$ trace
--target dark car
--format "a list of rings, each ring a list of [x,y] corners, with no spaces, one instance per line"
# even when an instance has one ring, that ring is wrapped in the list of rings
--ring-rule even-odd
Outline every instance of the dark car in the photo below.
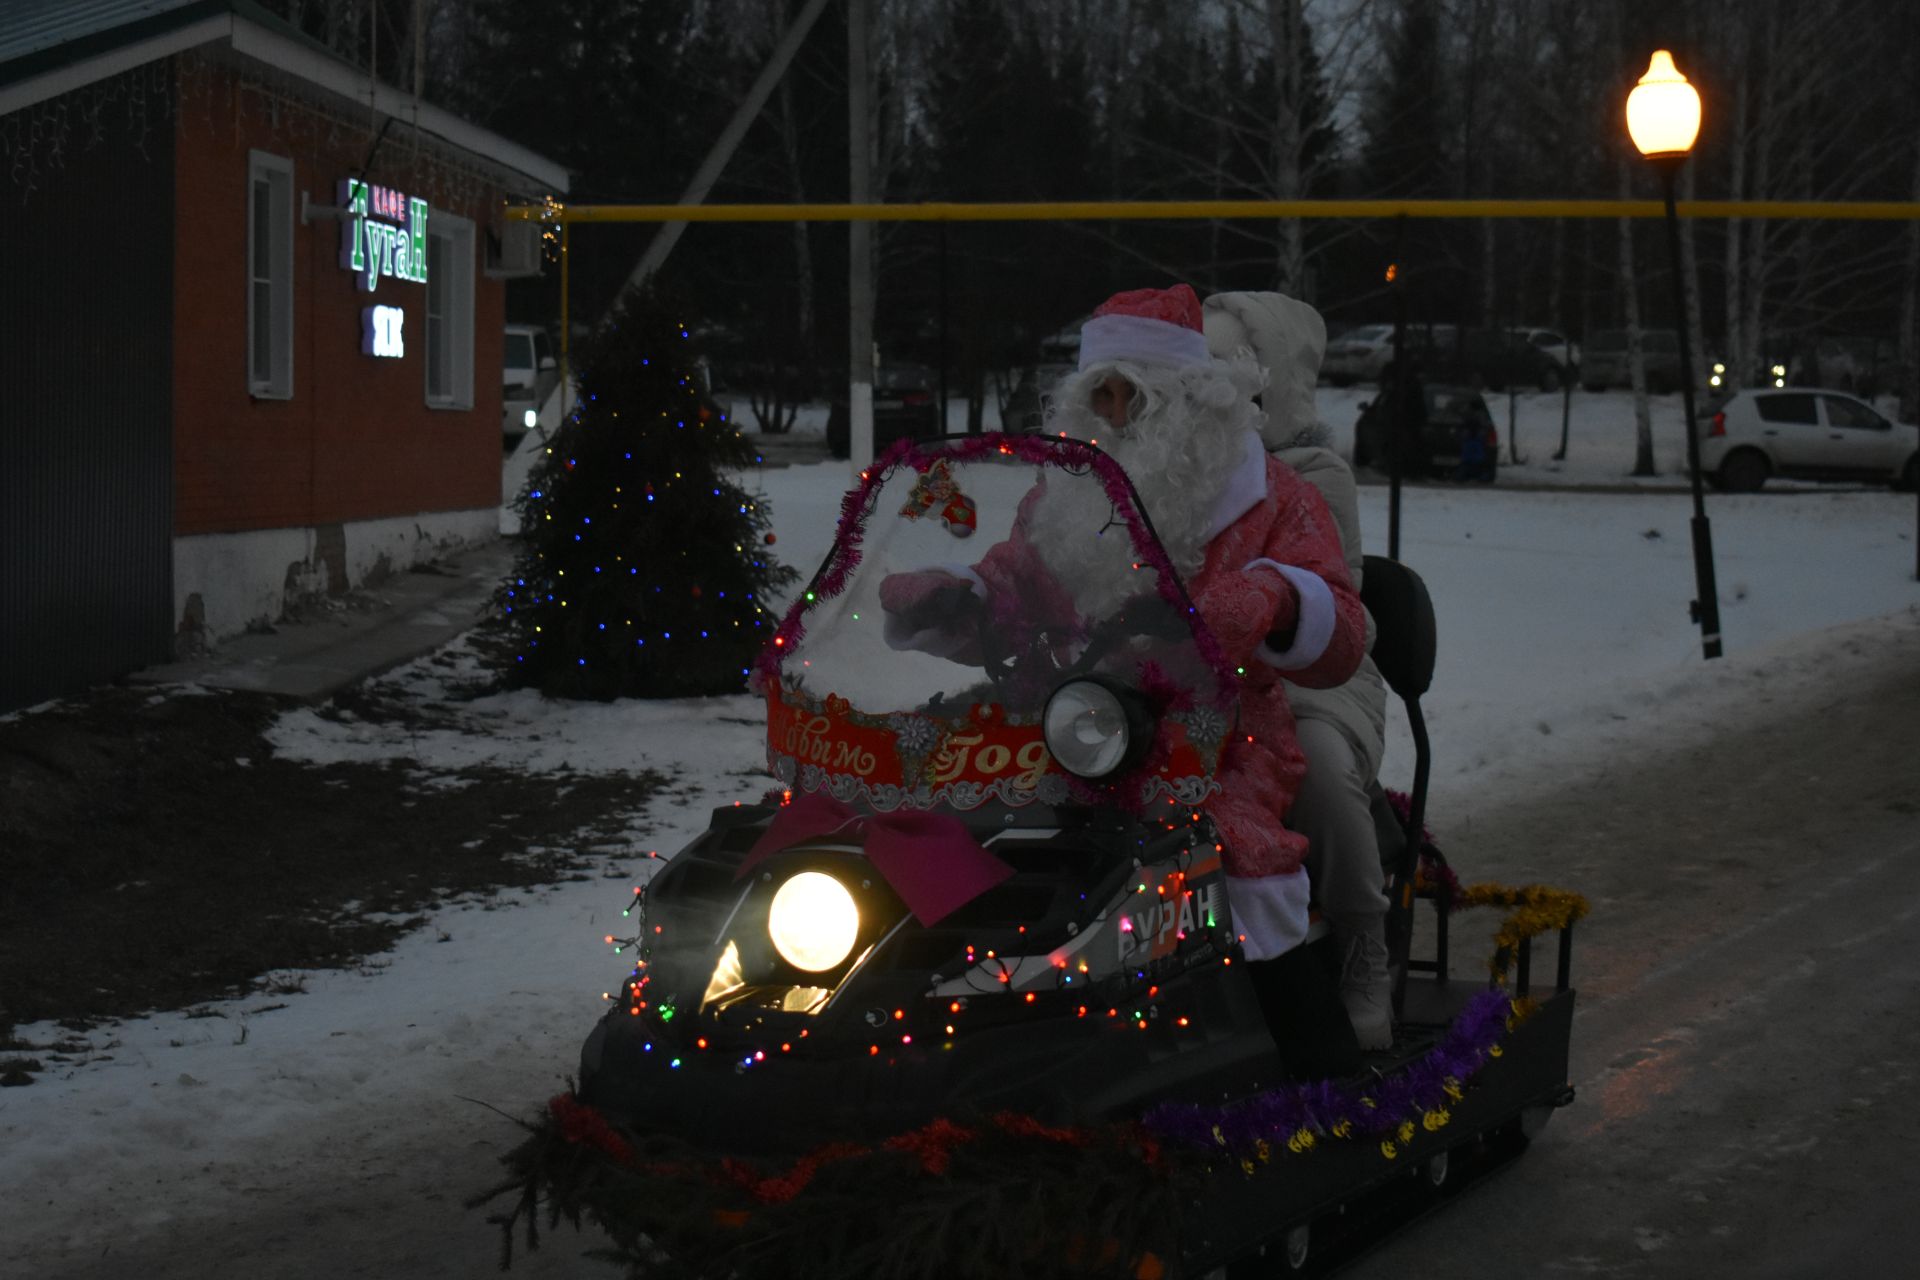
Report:
[[[1433,351],[1426,357],[1430,372],[1450,383],[1479,386],[1502,393],[1512,387],[1553,391],[1561,388],[1564,375],[1561,365],[1547,352],[1516,331],[1479,329],[1461,331],[1453,345]]]
[[[942,434],[933,369],[919,364],[884,364],[876,370],[873,390],[874,452],[876,456],[900,439],[925,440]],[[844,385],[831,402],[826,432],[831,456],[844,459],[850,455],[850,413]]]
[[[1590,392],[1630,386],[1629,337],[1627,330],[1604,330],[1592,334],[1586,341],[1580,376],[1583,387]],[[1658,395],[1679,390],[1681,383],[1679,337],[1677,331],[1669,329],[1644,329],[1641,334],[1644,370],[1648,390]]]
[[[1408,441],[1400,456],[1400,473],[1407,477],[1494,480],[1497,474],[1498,434],[1481,392],[1470,386],[1435,383],[1424,386],[1424,422],[1416,439]],[[1352,462],[1355,468],[1388,469],[1388,449],[1394,417],[1392,394],[1384,394],[1372,402],[1363,403],[1356,427]]]

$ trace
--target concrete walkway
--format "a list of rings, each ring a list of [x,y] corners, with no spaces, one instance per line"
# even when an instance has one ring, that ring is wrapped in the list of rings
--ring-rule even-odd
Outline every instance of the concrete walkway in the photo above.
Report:
[[[215,652],[199,658],[146,668],[129,676],[131,683],[150,685],[181,683],[271,693],[311,701],[323,701],[339,690],[429,652],[462,633],[489,615],[489,599],[512,565],[513,544],[497,540],[394,575],[378,585],[355,592],[339,606],[303,620],[278,623],[271,632],[249,633],[223,640]]]

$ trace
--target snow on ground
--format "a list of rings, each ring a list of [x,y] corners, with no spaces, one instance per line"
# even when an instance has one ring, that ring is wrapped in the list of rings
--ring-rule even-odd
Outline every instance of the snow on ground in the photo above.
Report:
[[[1487,392],[1485,399],[1501,440],[1500,477],[1501,484],[1595,484],[1667,487],[1686,484],[1682,401],[1677,394],[1649,397],[1657,476],[1631,478],[1636,446],[1635,411],[1631,394],[1625,391],[1587,392],[1577,387],[1570,394],[1524,391],[1512,396]],[[1319,418],[1330,430],[1332,446],[1345,456],[1351,453],[1355,423],[1363,406],[1379,395],[1377,387],[1361,385],[1344,388],[1319,386],[1316,396]],[[793,429],[794,436],[824,436],[826,419],[825,405],[803,407]],[[965,432],[966,403],[955,398],[949,402],[948,421],[951,433]],[[758,430],[744,397],[734,402],[734,418],[750,433]],[[990,402],[983,411],[986,430],[998,429],[998,409]],[[1556,462],[1564,421],[1568,440],[1567,457]],[[1515,464],[1508,440],[1518,439],[1520,461]]]
[[[513,1141],[513,1127],[465,1098],[523,1114],[563,1084],[606,991],[626,969],[603,943],[655,850],[669,854],[702,828],[711,807],[756,798],[764,789],[758,704],[748,696],[664,703],[570,704],[519,691],[456,706],[466,730],[409,733],[290,712],[273,731],[276,750],[309,761],[396,755],[448,768],[480,760],[532,769],[658,769],[678,779],[599,879],[443,908],[426,928],[358,971],[279,975],[286,993],[130,1021],[88,1033],[99,1057],[0,1095],[0,1253],[50,1274],[98,1255],[105,1241],[245,1212],[266,1197],[297,1204],[311,1183],[377,1164],[395,1215],[421,1212],[411,1189],[434,1188],[433,1274],[473,1275],[493,1264],[494,1238],[456,1200],[493,1179],[492,1158]],[[1814,697],[1836,653],[1862,661],[1884,628],[1920,626],[1920,586],[1914,582],[1915,498],[1872,491],[1806,489],[1710,499],[1727,658],[1707,665],[1685,607],[1694,590],[1683,492],[1516,491],[1505,468],[1501,486],[1409,488],[1402,498],[1401,556],[1426,578],[1439,612],[1440,667],[1425,705],[1437,754],[1431,814],[1440,836],[1530,786],[1560,785],[1580,767],[1656,731],[1702,739],[1767,698]],[[770,501],[781,555],[809,573],[825,551],[848,475],[844,462],[765,469],[748,480]],[[1617,482],[1631,461],[1631,413],[1624,396],[1576,396],[1572,449],[1559,481]],[[1371,550],[1387,543],[1387,490],[1362,488],[1363,531]],[[1522,452],[1546,454],[1545,397],[1525,398]],[[385,678],[431,699],[440,675],[423,661]],[[1338,433],[1365,391],[1326,391],[1320,403]],[[1662,468],[1677,464],[1678,409],[1663,404]],[[1398,727],[1385,776],[1404,787],[1412,756]],[[20,1029],[29,1040],[58,1034],[45,1026]]]

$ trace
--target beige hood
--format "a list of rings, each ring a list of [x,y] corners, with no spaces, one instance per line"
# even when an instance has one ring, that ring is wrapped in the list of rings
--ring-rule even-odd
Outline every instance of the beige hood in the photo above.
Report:
[[[1326,323],[1313,306],[1276,292],[1233,291],[1213,294],[1203,302],[1203,323],[1209,352],[1222,358],[1246,347],[1267,371],[1267,386],[1261,397],[1266,417],[1261,436],[1269,451],[1289,446],[1316,429],[1315,390],[1326,343]]]

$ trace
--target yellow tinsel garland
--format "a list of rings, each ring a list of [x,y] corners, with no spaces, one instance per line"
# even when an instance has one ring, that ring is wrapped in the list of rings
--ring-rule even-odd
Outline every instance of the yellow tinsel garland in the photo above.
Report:
[[[1453,898],[1452,906],[1456,909],[1480,906],[1497,906],[1509,909],[1494,937],[1495,948],[1488,967],[1496,981],[1504,985],[1522,942],[1549,931],[1566,929],[1589,913],[1590,905],[1583,895],[1538,884],[1514,888],[1492,883],[1482,883],[1461,888]]]

